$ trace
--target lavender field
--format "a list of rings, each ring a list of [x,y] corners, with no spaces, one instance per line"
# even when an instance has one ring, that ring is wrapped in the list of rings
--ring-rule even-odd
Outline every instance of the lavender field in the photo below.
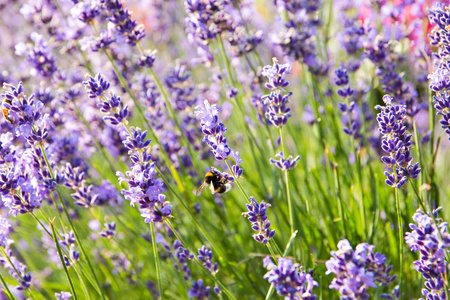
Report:
[[[450,7],[446,1],[426,0],[97,0],[0,0],[0,73],[2,114],[0,124],[0,299],[112,300],[117,299],[273,299],[322,300],[403,299],[450,300],[450,236],[448,232],[450,184]]]

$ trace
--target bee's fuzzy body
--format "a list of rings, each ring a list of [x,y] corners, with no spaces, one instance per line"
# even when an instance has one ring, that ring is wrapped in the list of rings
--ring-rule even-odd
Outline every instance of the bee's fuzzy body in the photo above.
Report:
[[[206,173],[204,181],[197,191],[196,195],[198,196],[201,192],[206,186],[209,186],[212,194],[216,194],[218,193],[220,194],[228,192],[231,188],[232,187],[230,183],[228,182],[228,178],[214,168],[212,166],[210,172]]]

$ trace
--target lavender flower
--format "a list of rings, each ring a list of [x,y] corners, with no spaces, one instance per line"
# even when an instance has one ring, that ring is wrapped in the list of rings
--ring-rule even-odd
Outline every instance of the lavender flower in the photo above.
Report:
[[[358,51],[362,50],[363,46],[362,38],[365,33],[364,27],[363,27],[358,19],[352,18],[343,17],[342,19],[343,29],[338,36],[339,41],[349,55],[355,55]],[[352,70],[355,71],[357,70]]]
[[[101,231],[99,235],[102,237],[104,237],[110,239],[114,238],[116,234],[116,222],[112,221],[114,222],[107,222],[104,224],[105,228],[103,231]]]
[[[131,206],[138,204],[146,223],[153,222],[161,222],[163,219],[171,216],[172,206],[165,200],[164,189],[162,180],[156,177],[157,173],[152,157],[149,153],[149,148],[150,140],[146,140],[147,132],[140,129],[136,128],[131,136],[129,133],[123,143],[128,150],[130,157],[133,163],[133,168],[124,175],[120,172],[116,172],[120,183],[124,181],[129,184],[129,188],[121,190],[126,200],[129,200]]]
[[[96,0],[86,0],[76,3],[76,5],[70,11],[73,17],[76,18],[85,23],[89,23],[99,15],[100,15],[100,5],[101,7],[100,1]]]
[[[76,201],[73,203],[77,205],[88,208],[93,206],[95,203],[97,199],[98,195],[93,193],[92,190],[93,190],[93,186],[91,185],[87,186],[83,185],[77,188],[74,193],[71,194],[72,198],[74,198]]]
[[[210,299],[210,288],[209,286],[205,286],[202,279],[197,280],[199,281],[194,281],[193,280],[191,289],[189,289],[188,294],[189,298],[194,298],[194,297],[199,300],[203,300]]]
[[[412,231],[405,234],[405,242],[410,246],[411,250],[420,254],[420,259],[414,262],[414,267],[418,272],[422,274],[425,279],[425,289],[422,289],[422,293],[427,300],[434,300],[447,299],[445,290],[446,280],[448,275],[447,268],[447,263],[445,259],[446,253],[449,253],[450,243],[450,236],[447,230],[448,223],[437,217],[440,207],[432,212],[437,223],[434,222],[433,218],[419,209],[416,212],[413,216],[414,223],[409,224]]]
[[[85,86],[85,87],[88,92],[90,98],[94,98],[101,97],[105,95],[110,86],[110,83],[106,80],[102,74],[98,73],[95,77],[89,76],[87,81],[82,81]]]
[[[241,177],[243,171],[240,167],[240,163],[244,161],[239,158],[239,153],[232,150],[229,146],[226,138],[224,134],[227,129],[223,123],[219,121],[218,111],[215,105],[210,105],[206,99],[203,106],[198,105],[195,112],[196,116],[201,118],[200,121],[201,129],[204,135],[203,141],[209,146],[215,157],[215,159],[220,161],[227,160],[231,154],[236,163],[232,166],[233,176],[229,176],[229,181],[233,182],[237,178]]]
[[[217,262],[213,264],[212,259],[213,255],[212,251],[208,250],[204,244],[201,249],[198,249],[198,258],[203,264],[212,274],[216,274],[218,271],[218,264]]]
[[[250,197],[251,203],[247,204],[248,212],[241,213],[252,223],[252,229],[258,232],[252,236],[256,241],[261,243],[265,245],[270,239],[274,237],[275,233],[275,230],[270,230],[270,225],[272,224],[268,221],[267,212],[267,208],[271,206],[269,203],[265,203],[263,199],[259,204],[254,197]]]
[[[139,128],[128,128],[128,110],[127,106],[123,107],[120,98],[113,94],[107,96],[105,92],[109,88],[109,84],[101,74],[97,74],[95,78],[90,77],[88,81],[83,82],[91,98],[99,97],[102,102],[98,105],[101,111],[107,114],[103,119],[108,120],[114,125],[123,125],[117,129],[121,131],[125,130],[124,134],[125,138],[122,142],[127,150],[133,164],[132,168],[124,174],[117,172],[119,183],[125,182],[129,185],[127,189],[122,189],[122,193],[127,201],[129,199],[131,207],[138,204],[141,212],[141,216],[145,218],[145,223],[154,222],[161,222],[165,218],[170,217],[172,212],[172,207],[169,202],[165,201],[164,188],[162,180],[158,178],[155,163],[152,159],[149,147],[151,140],[147,140],[147,131],[143,131]]]
[[[449,76],[450,66],[447,59],[450,54],[449,47],[450,30],[447,28],[450,23],[449,7],[444,7],[439,3],[432,9],[430,9],[428,17],[431,25],[436,25],[429,36],[431,40],[431,45],[438,46],[438,52],[435,57],[436,59],[436,65],[433,73],[428,76],[430,80],[430,89],[436,92],[442,92],[447,90],[450,86],[450,80]]]
[[[364,243],[358,245],[354,251],[348,240],[341,240],[337,246],[338,250],[331,252],[331,259],[326,262],[327,269],[326,274],[334,273],[336,276],[330,284],[330,289],[337,289],[341,295],[341,299],[349,300],[368,299],[369,295],[367,291],[369,287],[377,287],[376,283],[386,286],[395,280],[396,276],[389,276],[393,266],[386,267],[386,258],[383,254],[373,252],[375,246]]]
[[[425,104],[418,105],[419,98],[417,97],[418,92],[413,89],[413,84],[406,82],[403,74],[398,69],[400,60],[404,60],[393,48],[388,34],[384,36],[377,34],[376,30],[372,28],[364,44],[365,50],[364,55],[376,65],[376,74],[380,79],[380,84],[386,94],[390,94],[399,104],[406,105],[407,113],[410,116],[415,116],[424,105]]]
[[[412,165],[411,147],[412,149],[412,135],[407,131],[404,123],[406,116],[406,105],[392,105],[392,97],[386,95],[382,98],[386,105],[384,108],[378,105],[375,107],[382,111],[377,115],[377,119],[379,126],[379,131],[382,135],[382,149],[390,156],[383,156],[382,161],[386,164],[387,170],[385,174],[387,178],[385,182],[388,185],[397,188],[401,188],[406,182],[408,178],[416,179],[421,171],[418,163]],[[393,173],[389,173],[393,170]]]
[[[289,106],[287,108],[288,98],[292,93],[283,94],[284,88],[288,86],[289,82],[285,80],[286,76],[290,74],[291,66],[290,64],[279,65],[276,58],[273,58],[273,66],[268,65],[264,67],[261,73],[263,76],[267,77],[268,81],[265,85],[270,91],[270,94],[264,95],[261,98],[266,106],[265,115],[270,122],[277,127],[281,127],[287,123],[288,119],[291,115]]]
[[[199,53],[203,52],[203,56],[205,56],[205,60],[213,61],[213,56],[208,46],[211,41],[217,38],[217,35],[232,29],[232,19],[225,9],[225,7],[229,1],[227,0],[216,0],[212,1],[204,0],[185,0],[184,3],[188,16],[185,21],[185,29],[188,36],[189,40],[194,42],[198,48]]]
[[[155,50],[149,50],[149,49],[145,51],[144,52],[140,57],[139,60],[139,66],[143,67],[152,68],[154,63],[156,59],[156,55],[157,51]]]
[[[94,52],[107,49],[112,43],[116,41],[116,40],[113,34],[112,30],[108,29],[109,30],[102,30],[99,35],[98,37],[92,36],[88,36],[84,37],[79,41],[81,49],[85,52],[87,49],[91,49]]]
[[[179,265],[180,266],[184,275],[184,280],[189,281],[191,277],[191,272],[186,261],[196,258],[186,249],[185,249],[179,240],[175,240],[173,247],[175,253],[175,257],[170,246],[165,241],[162,235],[158,234],[156,238],[156,242],[163,245],[164,248],[173,262],[174,268],[178,271],[180,271]],[[218,264],[212,262],[213,252],[206,248],[206,246],[202,246],[202,248],[198,249],[198,254],[197,258],[210,273],[215,276],[218,271]],[[192,282],[192,287],[189,291],[189,298],[195,297],[198,299],[210,299],[210,287],[205,287],[202,279]],[[217,294],[221,294],[221,289],[216,285],[213,291]]]
[[[69,300],[72,296],[72,294],[68,292],[61,291],[60,293],[55,293],[56,300]]]
[[[17,168],[12,168],[9,170],[0,170],[0,183],[2,187],[2,195],[1,199],[5,207],[9,209],[9,213],[15,217],[17,217],[18,213],[25,214],[40,206],[42,201],[41,197],[30,197],[34,194],[27,193],[23,191],[20,191],[21,187],[26,186],[24,183],[26,183],[26,175]]]
[[[8,270],[10,275],[16,279],[19,283],[18,290],[22,290],[27,289],[31,286],[31,274],[27,271],[27,267],[14,256],[10,246],[14,241],[8,237],[10,237],[10,228],[11,226],[7,219],[0,217],[0,247],[2,247],[7,257],[0,256],[0,264],[4,266]]]
[[[227,140],[224,134],[227,129],[223,123],[219,121],[218,111],[215,105],[210,105],[208,101],[204,100],[204,106],[197,106],[195,112],[196,116],[200,116],[201,120],[201,129],[205,136],[203,140],[211,149],[214,155],[217,160],[223,160],[227,159],[231,152],[231,150],[228,145]]]
[[[201,207],[199,202],[198,202],[194,204],[194,209],[197,215],[200,215],[201,213]]]
[[[176,254],[176,257],[178,262],[181,267],[184,274],[184,278],[186,281],[190,280],[191,276],[191,272],[189,266],[188,268],[187,260],[190,260],[194,258],[194,254],[190,254],[188,250],[184,248],[179,240],[175,240],[174,245],[173,243],[173,248]],[[174,267],[178,270],[178,265],[174,263]]]
[[[61,246],[65,247],[68,252],[69,252],[70,258],[70,259],[66,256],[63,257],[65,265],[68,267],[72,265],[72,262],[76,262],[80,260],[80,252],[75,250],[75,244],[76,240],[73,231],[71,231],[66,234],[61,235],[63,239],[59,242]]]
[[[296,156],[294,159],[292,156],[289,156],[286,160],[283,152],[280,152],[275,155],[275,157],[279,159],[277,160],[271,158],[270,161],[271,164],[275,164],[278,168],[284,171],[288,171],[295,167],[297,163],[300,158],[300,156]]]
[[[111,206],[121,206],[123,201],[123,200],[120,196],[118,191],[115,186],[111,184],[112,183],[108,180],[103,180],[100,186],[95,186],[93,187],[93,191],[97,196],[95,203],[95,204],[101,206],[101,205],[105,205],[107,204]]]
[[[125,6],[121,0],[99,0],[103,5],[104,10],[108,16],[107,20],[115,25],[114,29],[115,29],[117,33],[124,37],[127,44],[134,45],[146,36],[145,29],[143,23],[138,25],[136,21],[131,18],[131,14]]]
[[[364,39],[367,32],[363,25],[363,20],[354,17],[352,14],[355,3],[348,2],[349,6],[345,7],[340,7],[338,14],[340,16],[339,19],[342,25],[342,29],[337,34],[338,41],[345,50],[349,57],[345,63],[345,66],[349,72],[355,72],[359,69],[363,56],[361,55],[364,45]]]
[[[346,68],[345,70],[342,66],[335,71],[335,84],[340,87],[337,91],[338,95],[346,102],[340,102],[339,105],[340,110],[343,114],[344,125],[346,121],[347,123],[343,130],[346,134],[352,136],[356,139],[359,129],[358,122],[354,119],[357,117],[355,113],[355,109],[356,105],[354,101],[348,102],[349,98],[351,98],[355,91],[351,87],[349,84],[349,78]]]
[[[29,36],[35,45],[29,44],[20,43],[15,46],[15,50],[16,55],[22,56],[26,56],[29,63],[33,66],[32,75],[34,76],[38,74],[44,77],[51,78],[57,70],[57,68],[50,49],[44,39],[40,34],[34,32]]]
[[[7,219],[0,217],[0,247],[4,247],[5,248],[7,247],[14,242],[13,240],[9,238],[9,234],[11,225]]]
[[[21,81],[17,87],[6,83],[2,84],[5,91],[5,93],[1,96],[6,99],[3,101],[2,108],[3,111],[7,111],[7,116],[10,122],[16,126],[16,135],[25,137],[30,145],[37,143],[42,143],[48,136],[48,128],[52,125],[49,119],[49,115],[41,113],[45,105],[39,101],[34,101],[34,94],[27,98],[23,89]]]
[[[94,185],[87,185],[85,176],[86,174],[85,172],[81,171],[79,167],[73,168],[68,162],[63,169],[64,185],[74,191],[71,195],[74,200],[75,200],[74,204],[82,207],[89,208],[97,204],[99,195],[94,192]]]
[[[53,20],[57,19],[54,14],[55,10],[54,5],[48,3],[44,3],[34,2],[30,1],[30,2],[25,4],[21,7],[19,11],[28,21],[33,22],[35,26],[42,26],[49,23]]]
[[[182,129],[182,133],[190,144],[192,149],[196,151],[203,150],[198,134],[199,121],[196,119],[195,114],[192,114],[190,108],[195,107],[198,103],[202,103],[199,96],[196,96],[197,88],[192,79],[188,64],[184,62],[177,61],[174,66],[170,69],[164,79],[164,82],[167,87],[174,110],[178,117],[180,125]],[[192,174],[192,176],[196,176],[197,171],[193,167],[193,160],[196,158],[190,156],[188,147],[183,146],[182,136],[174,128],[173,122],[166,122],[162,121],[158,111],[162,110],[163,118],[167,118],[166,112],[162,99],[157,99],[159,100],[156,113],[153,113],[152,120],[159,126],[163,128],[162,136],[167,136],[166,139],[161,140],[161,143],[177,169],[180,169],[180,164],[183,164],[187,172]]]
[[[231,153],[231,157],[234,159],[235,163],[232,167],[232,171],[235,178],[239,178],[241,177],[243,173],[243,169],[239,165],[245,161],[241,159],[239,155],[239,152],[235,151],[232,151]]]
[[[213,259],[213,253],[212,251],[208,249],[203,245],[201,249],[198,249],[198,255],[197,257],[200,261],[210,273],[214,275],[217,274],[218,270],[218,264],[217,262],[213,264],[212,257]],[[220,294],[221,290],[219,286],[217,284],[213,289],[216,294]]]
[[[450,140],[450,103],[448,94],[450,87],[450,65],[448,61],[450,54],[449,48],[450,42],[450,31],[448,26],[450,23],[449,7],[443,7],[438,5],[429,11],[429,19],[431,24],[436,25],[433,29],[430,36],[431,40],[431,45],[437,45],[439,50],[435,57],[434,73],[427,75],[430,81],[429,85],[430,89],[436,93],[433,97],[434,106],[437,111],[437,114],[442,116],[440,122],[442,127],[449,136]]]
[[[317,34],[317,27],[322,23],[317,18],[317,12],[321,2],[316,0],[310,1],[289,1],[273,0],[278,10],[284,17],[284,30],[280,31],[278,38],[275,39],[275,43],[280,47],[285,55],[306,64],[312,73],[318,75],[325,73],[327,67],[321,66],[317,58],[317,54],[315,37]]]
[[[123,274],[129,278],[131,279],[133,275],[134,274],[135,274],[130,261],[125,254],[121,253],[117,254],[113,254],[110,258],[114,267],[112,271],[113,274]]]
[[[264,265],[269,271],[264,275],[264,279],[267,279],[274,287],[279,295],[284,296],[286,300],[290,299],[313,300],[317,299],[317,296],[313,294],[313,290],[314,286],[318,286],[318,283],[313,279],[312,275],[303,272],[298,264],[294,264],[291,259],[281,258],[278,259],[278,265],[275,265],[268,255],[264,260]]]
[[[229,29],[227,41],[230,43],[230,51],[236,56],[241,56],[251,52],[255,50],[258,45],[262,43],[264,38],[264,34],[261,30],[250,32],[246,32],[245,28],[243,25],[236,22],[233,22],[232,28]]]
[[[2,200],[5,206],[9,208],[9,213],[16,217],[18,213],[22,214],[33,211],[33,209],[40,207],[43,199],[48,196],[48,192],[55,189],[57,184],[64,182],[64,177],[57,174],[55,182],[52,177],[45,163],[42,150],[48,137],[49,133],[48,129],[52,124],[49,120],[49,115],[42,112],[44,106],[42,102],[34,101],[34,95],[27,97],[24,93],[21,82],[17,87],[4,83],[5,92],[1,95],[4,99],[2,105],[2,109],[6,118],[15,126],[16,135],[24,137],[25,139],[32,148],[28,148],[21,153],[17,153],[16,149],[12,144],[12,135],[2,135],[2,146],[5,157],[8,161],[0,171],[0,180],[2,196]]]
[[[112,125],[127,124],[127,119],[129,115],[128,105],[123,106],[120,97],[116,96],[117,95],[113,95],[108,99],[104,100],[104,101],[97,104],[97,105],[102,113],[107,114],[102,118],[105,120],[109,120]]]
[[[286,124],[291,114],[291,108],[287,107],[288,102],[288,98],[292,93],[290,92],[284,95],[284,88],[288,86],[289,82],[285,80],[287,75],[290,74],[291,66],[290,64],[279,65],[276,58],[273,58],[273,66],[268,65],[263,68],[262,75],[267,77],[268,81],[265,86],[270,92],[270,94],[263,95],[260,99],[264,101],[265,115],[266,119],[271,122],[275,126],[280,128]],[[296,156],[293,160],[291,155],[286,160],[283,152],[279,152],[276,156],[280,160],[270,159],[270,164],[274,163],[280,169],[284,171],[288,171],[294,167],[301,156]]]
[[[429,78],[430,82],[429,86],[431,90],[437,93],[441,93],[446,91],[450,89],[450,73],[449,66],[446,64],[442,64],[441,66],[436,69],[433,73],[428,75],[428,80]]]
[[[449,135],[449,140],[450,138],[450,97],[447,91],[446,91],[439,93],[434,96],[433,97],[434,106],[437,111],[437,114],[442,116],[442,119],[439,121],[441,125],[445,132]]]

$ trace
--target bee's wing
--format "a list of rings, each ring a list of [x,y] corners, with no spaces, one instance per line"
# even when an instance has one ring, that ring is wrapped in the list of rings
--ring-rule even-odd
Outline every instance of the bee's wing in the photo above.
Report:
[[[226,189],[224,193],[226,193],[231,190],[232,186],[232,184],[228,183],[226,183],[225,186]]]
[[[209,186],[211,193],[211,194],[215,194],[216,192],[216,188],[215,188],[213,183],[211,182],[210,186]]]
[[[197,190],[195,194],[197,196],[199,196],[207,185],[206,181],[205,183],[204,181],[203,183]]]

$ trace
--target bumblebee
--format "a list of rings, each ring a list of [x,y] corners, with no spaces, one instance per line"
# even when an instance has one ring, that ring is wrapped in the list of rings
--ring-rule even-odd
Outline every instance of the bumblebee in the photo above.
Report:
[[[212,194],[220,193],[219,194],[228,192],[232,188],[232,184],[233,178],[227,173],[222,173],[213,167],[211,167],[210,172],[206,173],[204,181],[202,185],[198,189],[195,196],[199,196],[205,187],[209,185],[210,190]]]
[[[4,117],[9,123],[13,124],[13,119],[10,118],[9,113],[9,109],[6,107],[5,107],[4,103],[11,105],[11,101],[6,98],[4,98],[2,104],[2,108],[1,106],[2,113]]]

